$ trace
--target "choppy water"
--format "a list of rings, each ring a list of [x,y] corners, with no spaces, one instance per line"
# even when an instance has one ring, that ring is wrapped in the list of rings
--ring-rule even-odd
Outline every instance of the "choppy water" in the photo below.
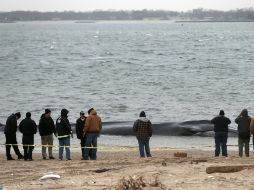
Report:
[[[145,110],[149,118],[155,122],[166,121],[175,121],[180,122],[188,120],[211,119],[222,107],[230,118],[234,119],[240,112],[242,108],[248,108],[253,115],[253,92],[254,78],[253,71],[254,53],[254,23],[188,23],[184,24],[163,22],[109,23],[78,24],[69,22],[26,22],[11,24],[0,24],[0,115],[0,122],[4,123],[9,114],[16,111],[21,111],[23,115],[28,111],[32,112],[34,119],[38,121],[45,108],[52,108],[53,119],[57,117],[63,107],[70,109],[70,121],[74,122],[80,110],[86,110],[92,107],[96,108],[104,121],[134,121],[141,110]]]

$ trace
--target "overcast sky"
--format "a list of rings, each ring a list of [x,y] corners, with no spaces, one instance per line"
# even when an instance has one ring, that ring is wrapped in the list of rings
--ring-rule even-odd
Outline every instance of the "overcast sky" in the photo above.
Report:
[[[254,7],[254,0],[0,0],[0,11],[26,10],[49,11],[61,11],[68,10],[81,11],[104,10],[114,9],[117,10],[132,10],[149,9],[153,9],[172,10],[183,11],[190,10],[196,8],[214,9],[221,10],[229,10],[233,9],[250,7]]]

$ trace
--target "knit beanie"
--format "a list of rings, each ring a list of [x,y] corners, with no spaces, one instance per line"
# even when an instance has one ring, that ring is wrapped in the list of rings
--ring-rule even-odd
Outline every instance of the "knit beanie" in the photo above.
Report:
[[[51,113],[51,110],[49,109],[45,109],[45,114]]]
[[[21,117],[21,113],[20,112],[16,112],[18,113],[15,113],[15,116],[19,119]]]
[[[146,117],[146,113],[143,111],[140,112],[140,117]]]
[[[31,113],[29,112],[26,113],[26,118],[31,118]]]
[[[225,114],[223,110],[220,110],[219,115],[224,116]]]

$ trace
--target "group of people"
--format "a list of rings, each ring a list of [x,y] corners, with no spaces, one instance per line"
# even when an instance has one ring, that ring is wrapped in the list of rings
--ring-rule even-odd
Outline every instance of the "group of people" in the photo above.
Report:
[[[247,109],[243,109],[239,115],[235,120],[235,122],[238,126],[237,129],[238,134],[238,138],[239,156],[242,157],[243,155],[243,148],[245,151],[245,156],[249,158],[249,146],[251,134],[254,134],[254,118],[252,118],[248,115],[248,111]],[[227,147],[228,131],[228,126],[231,122],[231,120],[225,116],[224,110],[220,110],[219,115],[215,117],[211,120],[211,123],[214,124],[214,128],[215,136],[214,135],[215,141],[215,157],[217,157],[221,154],[219,153],[222,152],[222,156],[228,157]]]
[[[68,119],[68,115],[69,111],[66,109],[61,109],[61,116],[57,118],[55,124],[51,116],[51,109],[45,109],[45,113],[41,115],[39,123],[39,133],[41,137],[42,157],[45,161],[47,158],[47,147],[48,149],[48,159],[56,159],[53,155],[53,143],[54,139],[53,135],[58,138],[59,144],[59,150],[58,159],[63,161],[63,152],[65,147],[66,156],[66,160],[71,160],[70,147],[70,138],[73,137],[72,129],[70,123]],[[33,161],[32,154],[34,147],[34,136],[37,132],[37,126],[34,120],[31,119],[31,113],[29,112],[26,113],[26,118],[22,120],[18,126],[16,121],[21,118],[20,112],[16,112],[18,113],[13,114],[8,117],[4,131],[6,139],[6,154],[7,160],[14,160],[11,154],[11,147],[13,147],[15,153],[18,157],[18,159],[23,159],[27,161]],[[81,140],[82,154],[82,160],[96,160],[97,144],[97,138],[101,132],[102,126],[101,118],[97,114],[94,108],[88,109],[88,114],[87,118],[82,110],[80,113],[80,118],[77,120],[76,125],[77,137]],[[22,142],[24,151],[24,155],[22,155],[18,147],[17,141],[16,134],[18,127],[22,134]],[[88,147],[90,148],[83,148]]]
[[[58,138],[59,144],[59,152],[58,159],[62,161],[64,148],[66,153],[66,160],[71,160],[70,147],[70,138],[73,137],[72,129],[68,117],[69,110],[65,109],[61,109],[61,116],[57,119],[55,123],[51,117],[51,110],[45,108],[45,113],[41,115],[39,123],[39,133],[41,137],[42,157],[45,161],[47,158],[47,147],[48,149],[48,159],[55,159],[52,152],[54,136]],[[11,147],[12,146],[18,159],[33,160],[32,155],[34,147],[34,136],[37,132],[37,125],[31,118],[31,112],[26,112],[26,118],[22,120],[17,127],[17,121],[21,116],[20,112],[17,113],[10,115],[7,120],[4,132],[6,139],[6,154],[7,160],[14,160],[10,153]],[[88,116],[86,117],[83,111],[80,112],[80,116],[76,122],[76,133],[77,137],[80,141],[81,146],[82,160],[97,160],[97,141],[102,129],[102,122],[94,108],[88,109]],[[249,146],[251,134],[254,134],[254,118],[252,119],[248,114],[248,109],[243,109],[239,116],[235,119],[235,123],[239,126],[237,127],[238,135],[239,156],[243,157],[243,149],[245,149],[245,156],[249,158]],[[139,115],[139,118],[134,122],[133,131],[136,135],[138,141],[140,157],[151,157],[149,142],[153,132],[152,128],[152,124],[150,120],[146,118],[146,114],[143,110]],[[226,117],[224,111],[220,110],[219,115],[210,120],[213,125],[214,123],[215,153],[216,158],[222,151],[222,156],[228,156],[227,150],[228,128],[231,121],[230,119]],[[22,141],[24,152],[24,156],[20,152],[17,143],[16,133],[18,128],[23,135],[22,137]]]

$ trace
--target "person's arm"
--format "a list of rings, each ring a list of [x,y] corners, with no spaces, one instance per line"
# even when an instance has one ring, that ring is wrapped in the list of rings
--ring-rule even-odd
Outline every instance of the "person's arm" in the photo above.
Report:
[[[81,139],[81,134],[82,130],[79,128],[82,128],[82,121],[80,124],[79,119],[77,119],[76,122],[76,126],[75,126],[77,138],[80,139]]]
[[[85,134],[89,128],[90,124],[90,117],[87,117],[85,122],[84,129],[83,130]]]
[[[137,121],[135,121],[133,127],[133,132],[137,132]]]
[[[211,121],[212,124],[216,123],[215,122],[216,117],[214,117]]]
[[[152,131],[153,133],[152,128],[152,124],[149,120],[149,136],[152,137]]]
[[[42,119],[40,119],[39,124],[39,133],[41,136],[42,130],[42,124],[43,126],[42,122],[43,124]]]
[[[51,123],[52,131],[57,138],[56,130],[56,127],[52,118],[50,116]]]
[[[231,124],[231,121],[228,117],[228,124]]]
[[[239,124],[239,120],[241,116],[239,116],[235,119],[235,123],[238,124]]]
[[[19,125],[19,130],[22,134],[23,132],[23,120],[22,120]]]
[[[33,133],[36,134],[37,132],[37,126],[35,122],[33,120]]]

